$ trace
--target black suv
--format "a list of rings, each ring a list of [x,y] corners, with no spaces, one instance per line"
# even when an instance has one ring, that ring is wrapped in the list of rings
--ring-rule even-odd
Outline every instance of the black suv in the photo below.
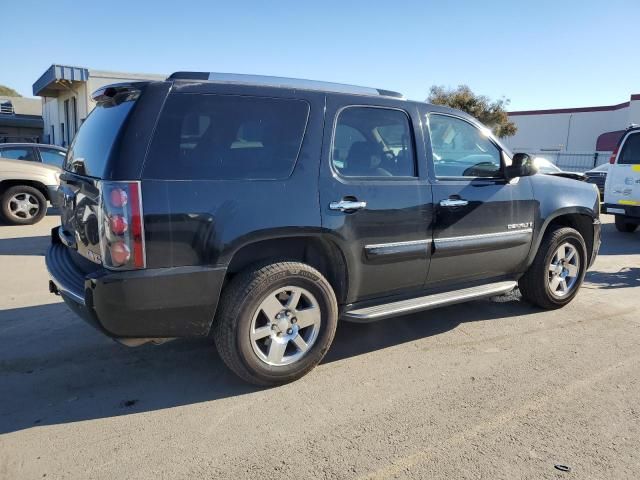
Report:
[[[120,84],[104,87],[93,95],[98,105],[83,124],[68,152],[61,181],[62,227],[54,229],[46,258],[52,293],[60,294],[71,308],[108,335],[130,345],[179,337],[211,335],[225,363],[243,379],[261,385],[279,384],[299,378],[319,363],[332,342],[338,319],[365,322],[508,292],[519,285],[523,298],[543,308],[560,308],[574,297],[600,246],[599,198],[595,186],[564,178],[538,175],[526,154],[513,155],[484,127],[464,112],[404,99],[396,92],[330,83],[270,77],[185,72],[171,75],[166,81]]]

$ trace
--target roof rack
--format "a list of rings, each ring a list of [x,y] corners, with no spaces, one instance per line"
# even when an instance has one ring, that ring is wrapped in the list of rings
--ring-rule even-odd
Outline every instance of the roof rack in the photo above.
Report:
[[[394,91],[329,82],[301,79],[283,77],[243,74],[208,72],[175,72],[168,77],[168,80],[200,80],[211,81],[221,83],[228,83],[290,88],[352,94],[380,96],[384,96],[396,98],[405,98],[402,94]]]

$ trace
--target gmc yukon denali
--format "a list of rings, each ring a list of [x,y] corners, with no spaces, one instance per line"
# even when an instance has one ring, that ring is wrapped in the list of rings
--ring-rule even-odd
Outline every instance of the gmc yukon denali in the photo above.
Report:
[[[46,261],[51,276],[50,291],[61,296],[74,311],[109,336],[130,346],[180,337],[211,336],[227,366],[246,381],[261,385],[274,385],[296,380],[317,365],[330,347],[339,320],[367,322],[509,292],[518,286],[524,299],[544,309],[561,308],[574,298],[600,246],[599,195],[595,186],[565,178],[536,174],[534,162],[525,154],[511,154],[482,124],[458,110],[405,100],[400,94],[385,90],[314,81],[217,73],[179,72],[164,81],[115,84],[93,93],[97,106],[80,129],[66,157],[60,186],[61,226],[53,230]]]

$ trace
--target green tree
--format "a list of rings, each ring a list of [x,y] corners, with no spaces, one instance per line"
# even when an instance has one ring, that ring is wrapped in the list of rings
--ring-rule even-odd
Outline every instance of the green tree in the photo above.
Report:
[[[427,102],[438,105],[442,105],[461,110],[471,115],[476,118],[485,125],[493,130],[494,134],[499,137],[504,137],[513,136],[517,130],[517,126],[508,119],[506,108],[510,102],[510,99],[503,98],[493,101],[486,96],[481,95],[477,95],[466,85],[461,85],[454,89],[449,89],[442,86],[431,86],[430,93]]]
[[[18,92],[11,88],[3,85],[0,85],[0,96],[4,96],[21,97],[21,96]]]

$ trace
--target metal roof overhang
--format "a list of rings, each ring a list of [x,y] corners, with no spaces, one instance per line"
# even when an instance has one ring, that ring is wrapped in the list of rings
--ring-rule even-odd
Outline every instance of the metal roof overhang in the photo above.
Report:
[[[65,90],[64,83],[68,81],[67,85],[77,82],[87,82],[89,75],[89,71],[85,68],[53,64],[44,73],[33,85],[33,96],[54,97],[58,96],[59,92]]]
[[[0,127],[13,127],[32,128],[36,128],[43,129],[43,118],[39,116],[29,115],[0,115]]]

